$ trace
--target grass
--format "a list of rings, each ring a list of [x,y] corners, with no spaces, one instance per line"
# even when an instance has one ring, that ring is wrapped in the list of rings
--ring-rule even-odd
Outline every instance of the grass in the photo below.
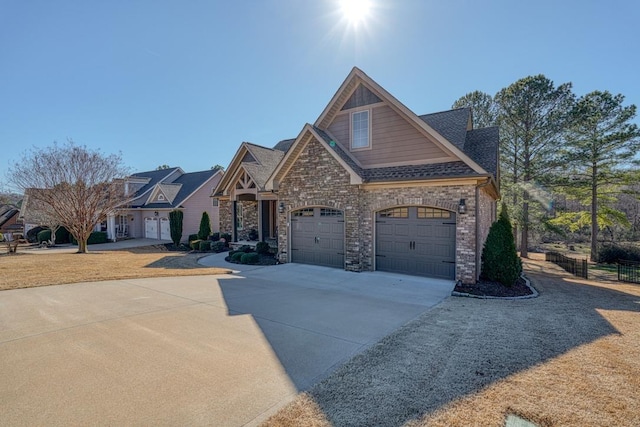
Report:
[[[431,426],[503,426],[507,415],[515,414],[540,426],[567,426],[640,425],[640,311],[640,286],[615,282],[576,279],[556,266],[537,258],[525,262],[525,270],[541,294],[539,298],[523,301],[484,301],[459,298],[450,298],[344,365],[328,378],[304,393],[265,422],[264,426],[403,425],[414,427]]]
[[[198,258],[204,255],[175,252],[169,252],[162,245],[116,251],[98,251],[85,254],[52,252],[44,254],[37,254],[22,250],[15,254],[0,254],[0,290],[24,288],[72,283],[124,279],[175,276],[209,275],[229,273],[229,269],[204,267],[197,263]]]

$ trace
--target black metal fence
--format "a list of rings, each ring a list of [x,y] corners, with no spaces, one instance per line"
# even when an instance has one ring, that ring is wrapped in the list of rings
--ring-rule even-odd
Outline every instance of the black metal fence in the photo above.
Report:
[[[618,281],[634,283],[640,283],[640,262],[631,261],[627,260],[618,260],[617,267]]]
[[[545,257],[546,261],[552,262],[558,265],[568,272],[576,276],[587,279],[588,277],[588,265],[586,259],[579,259],[571,258],[559,253],[555,252],[546,252]]]

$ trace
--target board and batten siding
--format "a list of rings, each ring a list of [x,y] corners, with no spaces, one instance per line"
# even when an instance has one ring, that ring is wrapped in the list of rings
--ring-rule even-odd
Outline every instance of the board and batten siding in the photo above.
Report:
[[[210,218],[212,232],[219,232],[219,208],[212,205],[212,198],[210,197],[212,190],[217,184],[221,175],[216,175],[213,180],[209,181],[193,194],[183,205],[184,209],[183,220],[183,232],[182,234],[183,240],[186,240],[189,234],[198,234],[199,227],[203,212],[207,212]]]
[[[360,163],[364,167],[384,166],[389,164],[439,160],[443,162],[453,160],[451,156],[427,138],[412,125],[405,120],[386,104],[372,108],[371,118],[372,122],[372,148],[368,149],[351,151],[351,153]],[[350,112],[345,112],[337,115],[329,127],[329,131],[345,149],[350,150]]]

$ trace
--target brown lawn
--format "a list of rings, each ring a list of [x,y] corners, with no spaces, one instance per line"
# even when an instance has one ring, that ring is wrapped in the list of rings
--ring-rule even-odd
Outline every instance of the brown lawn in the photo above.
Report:
[[[199,265],[196,260],[203,255],[178,252],[169,252],[161,246],[146,247],[115,251],[98,251],[85,254],[53,252],[44,254],[21,249],[17,254],[0,254],[0,290],[14,289],[81,282],[154,277],[207,275],[228,273],[230,270],[222,268],[210,268]]]
[[[415,322],[404,327],[382,341],[373,349],[354,359],[334,374],[282,409],[263,425],[269,426],[326,426],[348,423],[363,425],[375,421],[375,425],[440,426],[503,426],[507,416],[513,414],[529,420],[539,426],[640,426],[640,285],[577,279],[549,263],[537,259],[525,261],[526,273],[541,293],[539,298],[520,302],[471,300],[464,298],[450,298]],[[419,415],[403,417],[399,406]],[[446,348],[447,336],[457,342]],[[374,415],[361,417],[362,411],[369,411]],[[501,330],[506,327],[511,329],[506,336]],[[442,358],[432,348],[447,354]],[[389,420],[390,413],[397,415],[394,421]],[[425,340],[425,344],[416,343],[416,338]],[[441,324],[452,325],[442,329]]]

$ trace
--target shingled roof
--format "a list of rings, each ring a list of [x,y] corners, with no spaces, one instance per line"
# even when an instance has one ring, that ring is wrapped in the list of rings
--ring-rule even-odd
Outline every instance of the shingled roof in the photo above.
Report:
[[[162,183],[162,177],[167,178],[169,174],[162,176],[159,174],[144,172],[132,175],[138,177],[147,177],[151,176],[153,180],[153,186],[159,185],[162,190],[168,198],[167,202],[145,204],[143,200],[139,200],[132,206],[154,209],[163,209],[180,207],[186,200],[190,196],[208,180],[217,173],[217,170],[207,170],[203,171],[188,173],[183,173],[175,179],[167,183]],[[137,192],[137,194],[142,195],[150,188],[151,182]],[[180,168],[172,168],[172,172],[178,169]],[[151,171],[155,173],[160,171]]]
[[[457,109],[422,115],[418,117],[421,119],[459,149],[464,149],[467,129],[471,112],[470,108],[466,107]]]
[[[471,130],[467,132],[464,148],[464,152],[476,162],[496,178],[498,173],[499,133],[499,127],[490,127]]]

